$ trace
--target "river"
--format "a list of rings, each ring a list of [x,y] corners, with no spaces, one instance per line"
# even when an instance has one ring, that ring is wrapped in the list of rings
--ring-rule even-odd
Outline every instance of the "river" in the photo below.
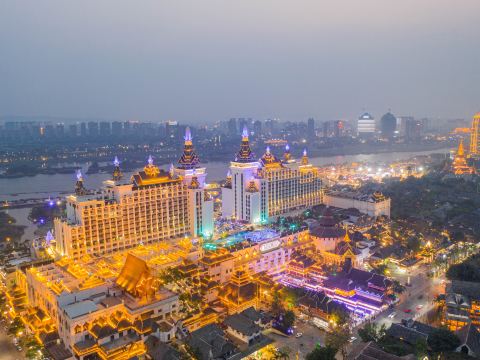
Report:
[[[38,175],[31,177],[25,177],[13,179],[0,179],[0,201],[24,199],[34,199],[63,196],[61,193],[72,192],[74,188],[76,179],[74,174],[56,174],[54,175]],[[411,158],[415,156],[426,155],[434,153],[447,153],[453,149],[449,147],[436,150],[409,152],[397,152],[370,154],[343,155],[323,157],[310,158],[310,162],[315,165],[341,164],[355,162],[366,162],[372,164],[388,163]],[[207,169],[208,177],[209,181],[224,179],[228,168],[228,163],[224,162],[210,162],[205,165]],[[31,239],[35,227],[26,219],[29,209],[8,210],[9,212],[16,219],[19,224],[28,226],[23,239]],[[100,188],[103,181],[110,178],[112,174],[104,173],[96,173],[98,174],[84,175],[84,184],[89,189],[95,189]],[[125,172],[124,176],[128,178],[133,174]],[[88,164],[82,166],[85,174]],[[168,166],[161,167],[166,170]]]

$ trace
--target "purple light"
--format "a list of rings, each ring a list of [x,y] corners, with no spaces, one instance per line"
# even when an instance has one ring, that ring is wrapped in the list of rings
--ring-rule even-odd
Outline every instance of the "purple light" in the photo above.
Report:
[[[242,137],[247,138],[249,137],[248,129],[247,126],[244,126],[242,133]]]
[[[117,156],[116,155],[113,162],[114,166],[118,167],[120,164],[120,163]]]
[[[303,156],[307,156],[307,151],[305,148],[303,151]]]
[[[81,169],[79,169],[76,171],[76,175],[77,181],[83,181],[82,172],[81,174]]]
[[[267,146],[266,151],[267,154],[270,154],[270,148],[271,147]]]
[[[55,204],[56,203],[52,200],[48,200],[50,201],[48,203],[50,207],[53,207]]]
[[[41,218],[40,221],[41,224],[44,224],[45,223],[45,219]]]
[[[290,151],[290,147],[288,143],[287,143],[285,147],[285,151],[288,151],[286,152]]]
[[[149,156],[148,158],[147,162],[148,160],[148,165],[151,165],[149,166],[153,165],[153,158],[150,154]]]
[[[192,141],[192,137],[190,128],[188,127],[186,127],[184,139],[186,142],[189,141],[191,142]]]

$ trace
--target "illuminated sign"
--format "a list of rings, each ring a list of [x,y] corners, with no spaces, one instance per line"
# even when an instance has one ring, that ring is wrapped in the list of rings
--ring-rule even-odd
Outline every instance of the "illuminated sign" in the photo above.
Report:
[[[263,252],[267,252],[280,246],[281,243],[280,240],[275,240],[261,245],[260,248],[260,250],[263,254]]]

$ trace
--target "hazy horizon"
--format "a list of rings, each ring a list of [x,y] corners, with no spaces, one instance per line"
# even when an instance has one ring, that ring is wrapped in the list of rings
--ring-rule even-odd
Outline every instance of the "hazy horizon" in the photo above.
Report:
[[[29,1],[5,1],[0,2],[0,115],[34,116],[84,119],[88,118],[151,121],[177,120],[184,123],[208,123],[233,117],[276,118],[288,120],[356,118],[364,109],[377,117],[391,109],[394,114],[436,118],[469,118],[480,109],[478,86],[480,82],[480,23],[478,19],[480,4],[479,0],[465,0],[460,3],[447,0],[407,0],[402,2],[386,0],[344,1],[305,0],[299,1],[271,0],[230,2],[225,0],[145,1],[139,2],[114,0],[69,2],[59,0]]]

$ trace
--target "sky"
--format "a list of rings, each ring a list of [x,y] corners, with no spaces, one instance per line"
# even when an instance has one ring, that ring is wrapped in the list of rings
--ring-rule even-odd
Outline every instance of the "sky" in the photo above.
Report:
[[[480,109],[480,0],[474,0],[194,0],[29,0],[0,0],[0,115],[44,116],[157,121],[172,119],[193,124],[225,120],[231,117],[278,118],[285,120],[304,120],[309,117],[324,120],[357,118],[365,109],[378,117],[390,109],[394,114],[446,118],[469,118]]]

